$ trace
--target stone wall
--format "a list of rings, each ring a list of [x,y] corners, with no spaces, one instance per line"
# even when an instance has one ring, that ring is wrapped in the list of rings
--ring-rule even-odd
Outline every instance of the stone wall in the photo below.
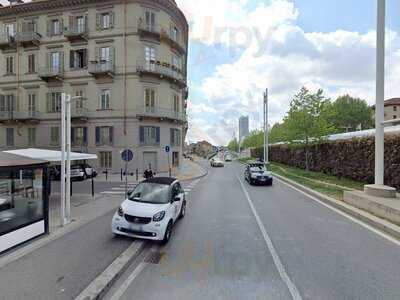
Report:
[[[356,139],[346,140],[331,142],[325,142],[309,146],[309,169],[313,171],[322,172],[331,175],[348,178],[367,183],[373,183],[374,179],[374,162],[375,148],[374,138],[360,138]],[[385,136],[385,184],[395,187],[400,190],[400,135]],[[284,145],[275,145],[269,147],[269,157],[271,161],[277,162],[291,166],[305,169],[305,150],[302,146]],[[252,149],[252,157],[262,157],[262,148]]]

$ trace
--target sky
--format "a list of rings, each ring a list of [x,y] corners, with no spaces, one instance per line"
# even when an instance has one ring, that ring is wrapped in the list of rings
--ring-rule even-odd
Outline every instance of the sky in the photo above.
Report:
[[[323,88],[325,96],[333,100],[340,95],[347,94],[364,99],[370,104],[374,104],[375,82],[376,0],[183,0],[175,0],[189,21],[190,27],[189,56],[188,62],[189,98],[188,110],[189,118],[189,130],[186,142],[206,140],[216,145],[226,145],[238,132],[238,118],[242,115],[250,115],[250,129],[260,129],[262,122],[262,101],[264,89],[269,88],[269,120],[270,126],[283,119],[293,96],[304,86],[313,91]],[[399,36],[400,20],[400,0],[387,0],[386,83],[386,98],[400,97],[400,40]]]

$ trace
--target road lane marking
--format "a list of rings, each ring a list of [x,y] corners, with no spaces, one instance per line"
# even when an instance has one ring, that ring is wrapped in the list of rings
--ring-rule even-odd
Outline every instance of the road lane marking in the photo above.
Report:
[[[358,219],[324,202],[289,184],[275,177],[274,177],[278,182],[282,183],[287,186],[304,195],[308,198],[315,201],[316,202],[337,213],[347,218],[361,226],[365,228],[393,243],[397,245],[398,246],[400,246],[400,241],[393,237],[389,235]]]
[[[101,192],[100,194],[104,194],[115,195],[123,195],[126,193],[123,191],[103,191],[105,192]]]
[[[288,288],[291,295],[294,300],[303,300],[297,288],[288,275],[282,262],[280,259],[278,254],[261,220],[243,183],[237,174],[236,176],[241,186],[243,192],[248,202],[259,228],[261,231],[264,238],[266,244],[272,256],[275,265],[278,271],[281,278],[285,283]]]

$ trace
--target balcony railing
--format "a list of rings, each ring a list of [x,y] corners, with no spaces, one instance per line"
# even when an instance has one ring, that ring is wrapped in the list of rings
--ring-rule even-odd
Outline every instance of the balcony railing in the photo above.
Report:
[[[183,112],[179,112],[169,109],[154,107],[138,106],[137,109],[137,116],[143,118],[143,117],[148,118],[155,118],[163,120],[178,121],[184,121],[186,120],[186,116]]]
[[[41,36],[40,34],[34,31],[27,31],[25,32],[19,32],[16,37],[17,42],[25,46],[35,45],[36,46],[40,44]]]
[[[88,68],[89,73],[96,77],[103,76],[108,76],[113,77],[115,74],[115,66],[113,61],[104,61],[96,62],[98,61],[93,61],[89,63],[89,70]]]
[[[78,26],[74,25],[69,27],[64,31],[64,36],[71,41],[82,40],[88,40],[88,36],[89,32],[87,25],[83,26]]]
[[[3,49],[15,48],[16,46],[16,37],[8,34],[1,34],[0,37],[0,49],[5,50]]]
[[[161,79],[165,78],[173,83],[177,84],[181,88],[185,88],[187,85],[186,80],[186,76],[183,72],[167,63],[162,63],[158,61],[138,61],[137,66],[137,72],[141,75],[145,74],[150,75],[155,75]]]
[[[89,116],[89,112],[87,108],[85,107],[72,107],[71,110],[71,118],[76,119],[87,120]]]
[[[43,80],[47,82],[50,81],[62,81],[64,76],[64,67],[62,66],[51,67],[45,66],[47,67],[43,67],[39,68],[39,77]]]
[[[138,33],[140,36],[141,37],[148,37],[160,40],[161,36],[162,29],[160,25],[158,24],[149,24],[144,21],[145,20],[139,19],[138,22]]]
[[[0,111],[0,120],[1,122],[10,121],[39,121],[40,117],[40,112],[36,111]]]

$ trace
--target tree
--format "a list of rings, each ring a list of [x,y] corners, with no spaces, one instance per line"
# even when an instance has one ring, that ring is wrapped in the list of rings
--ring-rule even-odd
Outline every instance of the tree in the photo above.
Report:
[[[237,152],[239,151],[239,147],[238,142],[236,138],[234,138],[234,139],[230,141],[227,147],[230,151]]]
[[[324,98],[322,89],[313,94],[309,92],[309,90],[303,87],[298,94],[294,96],[293,100],[291,101],[290,108],[284,120],[286,131],[286,137],[288,141],[304,145],[305,151],[305,159],[306,169],[309,170],[308,148],[311,142],[314,142],[323,139],[323,137],[333,132],[334,128],[329,123],[325,116],[330,104],[329,99]]]
[[[260,130],[255,130],[251,132],[250,133],[241,143],[241,148],[244,149],[260,147],[263,145],[264,141],[264,132]]]
[[[287,140],[287,136],[285,123],[278,123],[274,124],[269,132],[269,143],[272,144],[280,142],[283,142]]]
[[[344,132],[355,131],[359,129],[368,129],[373,128],[374,125],[373,112],[372,108],[369,107],[366,101],[358,98],[354,98],[348,95],[344,95],[339,97],[331,106],[328,118],[330,122],[334,125],[338,132]]]

